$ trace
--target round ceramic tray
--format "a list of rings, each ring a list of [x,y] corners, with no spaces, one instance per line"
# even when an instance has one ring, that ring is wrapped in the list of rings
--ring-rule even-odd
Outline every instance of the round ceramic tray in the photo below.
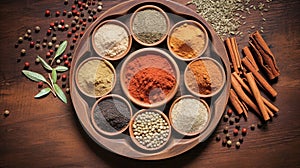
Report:
[[[211,27],[203,18],[189,8],[175,2],[166,0],[153,0],[150,2],[146,0],[132,0],[120,4],[103,13],[86,31],[84,35],[79,42],[75,51],[70,72],[70,85],[72,102],[80,122],[87,133],[94,141],[103,147],[117,154],[131,158],[143,160],[156,160],[168,158],[184,153],[207,139],[214,131],[226,107],[229,95],[230,81],[230,68],[229,62],[224,44]],[[112,136],[103,135],[94,128],[91,121],[91,110],[97,99],[89,97],[80,92],[75,80],[77,67],[83,62],[91,57],[99,57],[93,48],[91,35],[97,26],[106,20],[115,19],[120,21],[129,27],[130,23],[130,17],[135,10],[145,5],[154,5],[164,10],[170,19],[171,28],[175,24],[183,20],[193,20],[202,24],[208,33],[209,42],[208,47],[202,57],[209,57],[220,63],[224,70],[226,75],[226,82],[222,89],[218,94],[208,98],[203,98],[210,107],[211,114],[208,126],[201,134],[190,137],[184,137],[172,128],[171,137],[166,146],[161,150],[153,152],[142,150],[134,144],[130,138],[128,129],[120,135]],[[120,95],[126,98],[130,103],[132,107],[133,115],[142,108],[130,102],[121,89],[119,77],[121,66],[124,61],[129,54],[135,51],[147,47],[133,41],[129,53],[123,58],[116,61],[110,61],[115,68],[117,75],[117,79],[115,87],[111,93]],[[183,82],[183,72],[188,63],[174,58],[181,72],[181,78],[178,90],[175,96],[168,103],[156,109],[163,111],[167,115],[172,102],[182,95],[190,95]],[[161,49],[172,55],[168,50],[166,38],[162,43],[154,47]]]

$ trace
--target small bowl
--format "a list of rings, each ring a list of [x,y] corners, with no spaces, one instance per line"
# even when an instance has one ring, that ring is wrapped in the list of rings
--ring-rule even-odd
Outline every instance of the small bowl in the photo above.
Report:
[[[208,46],[208,34],[205,28],[198,22],[191,20],[184,20],[175,24],[171,29],[168,36],[167,40],[167,44],[168,48],[173,55],[178,59],[184,61],[191,61],[201,56],[206,50]],[[204,45],[202,49],[199,49],[199,43],[195,44],[197,45],[197,48],[195,47],[193,48],[189,46],[185,43],[185,48],[195,51],[195,49],[198,49],[199,50],[194,57],[189,58],[185,58],[177,54],[174,50],[170,43],[171,42],[171,38],[173,39],[174,34],[173,36],[174,31],[178,30],[179,26],[180,27],[186,25],[192,25],[197,27],[202,33],[203,31],[204,39]],[[191,40],[191,34],[188,34],[183,37],[180,38],[188,38],[189,42]],[[177,41],[182,42],[182,39],[177,38],[176,37]],[[193,39],[198,38],[199,35],[192,37]],[[180,48],[181,51],[184,51],[182,50],[184,49]],[[185,53],[184,55],[186,55]]]
[[[178,89],[179,84],[180,80],[180,72],[178,67],[176,63],[172,57],[169,54],[162,50],[155,48],[150,48],[144,48],[136,51],[130,54],[125,60],[122,65],[120,73],[120,80],[122,89],[127,97],[133,102],[138,105],[145,108],[152,108],[161,106],[165,104],[174,97]],[[131,80],[137,73],[142,71],[142,70],[146,68],[156,68],[168,73],[171,72],[174,76],[176,81],[175,84],[169,93],[161,100],[157,102],[151,101],[153,102],[146,102],[138,99],[133,96],[129,93],[129,85]],[[132,63],[135,59],[143,57],[148,63],[148,65],[146,64],[142,64],[141,61],[138,63],[141,67],[131,70],[132,72],[131,77],[127,66],[131,63]],[[144,57],[150,54],[152,55],[156,55],[155,59],[147,59],[149,58]],[[167,61],[170,66],[164,66],[164,62],[162,61]],[[159,58],[164,58],[161,60],[156,60]],[[147,98],[151,98],[153,97],[149,97]],[[153,99],[149,99],[149,101],[151,100]],[[151,90],[154,91],[156,90]]]
[[[137,9],[132,15],[130,19],[130,30],[133,37],[137,42],[145,46],[154,46],[159,44],[163,41],[164,41],[168,34],[168,32],[170,28],[170,21],[168,15],[160,8],[156,6],[152,5],[146,5]],[[134,24],[133,26],[134,20],[135,18],[139,11],[140,12],[144,10],[146,10],[149,9],[155,10],[162,14],[164,17],[166,21],[166,31],[164,35],[157,41],[153,43],[149,43],[141,41],[136,35],[134,31]],[[154,23],[153,25],[155,25]]]
[[[92,108],[91,113],[91,122],[93,126],[99,133],[109,136],[114,136],[118,135],[122,133],[128,128],[130,121],[130,120],[132,116],[132,109],[130,105],[127,100],[119,95],[113,94],[109,94],[111,95],[107,95],[103,97],[102,97],[95,102]],[[109,129],[113,129],[115,131],[108,131],[104,129],[99,126],[98,125],[96,120],[95,119],[95,112],[98,105],[98,104],[107,99],[111,99],[114,101],[118,100],[124,103],[128,108],[130,115],[128,119],[128,123],[122,129],[118,130],[117,130],[110,125],[109,124],[107,121],[105,121],[107,125],[105,126],[109,128]],[[122,110],[123,110],[123,108],[119,107],[120,109],[117,111]],[[104,116],[102,119],[105,120]],[[102,118],[102,115],[101,116]]]
[[[138,147],[147,151],[156,151],[162,149],[168,142],[170,138],[171,134],[171,128],[170,123],[167,117],[164,113],[159,110],[153,109],[143,109],[139,111],[138,111],[132,118],[129,125],[129,130],[130,136],[132,140]],[[138,126],[134,125],[134,122],[138,116],[145,114],[146,116],[147,112],[153,112],[160,115],[166,122],[168,124],[164,127],[169,126],[163,131],[168,131],[167,134],[169,135],[165,136],[165,142],[164,142],[158,146],[151,148],[141,144],[137,139],[135,136],[134,130],[135,129],[133,128]],[[157,121],[158,120],[154,120],[153,122]],[[155,129],[156,131],[158,130],[156,129]],[[135,135],[138,136],[140,135]],[[161,129],[163,129],[162,127]],[[149,136],[151,136],[150,134]]]
[[[220,92],[223,87],[225,83],[226,78],[225,77],[225,73],[221,65],[215,60],[211,58],[205,57],[201,58],[199,58],[189,63],[186,68],[184,74],[184,81],[185,85],[189,92],[198,97],[202,97],[204,98],[211,97],[215,95]],[[201,60],[206,67],[209,62],[213,67],[202,69],[201,72],[204,72],[205,70],[206,69],[209,76],[204,78],[204,79],[214,77],[218,77],[222,79],[212,79],[209,87],[212,91],[209,93],[205,93],[202,91],[200,91],[199,87],[196,83],[196,75],[200,75],[198,73],[195,75],[190,73],[188,74],[189,67]],[[205,68],[204,67],[199,65],[197,67],[201,68]],[[193,76],[193,78],[190,78],[190,82],[188,76]]]
[[[207,103],[203,100],[190,95],[185,95],[176,99],[171,106],[169,112],[169,117],[170,123],[173,129],[179,133],[186,136],[194,136],[200,134],[208,127],[210,120],[211,116],[210,109]],[[207,111],[205,111],[209,114],[207,114],[207,118],[205,122],[199,129],[192,132],[186,132],[176,127],[173,120],[174,119],[173,112],[174,114],[173,110],[175,106],[179,102],[185,99],[193,99],[198,101],[204,105],[206,107]],[[189,108],[187,107],[193,107],[195,106],[194,102],[193,104],[183,104],[187,106],[185,107],[183,107],[181,112],[184,113],[190,112]],[[191,124],[195,124],[191,122],[193,121],[188,121],[185,123]],[[193,119],[195,119],[194,117]]]
[[[78,67],[76,71],[75,79],[77,86],[82,93],[87,96],[93,98],[99,98],[106,95],[111,92],[114,87],[116,83],[116,73],[115,69],[112,64],[108,61],[104,59],[97,57],[91,57],[82,62]],[[86,64],[89,63],[91,64],[91,60],[92,61],[104,62],[112,72],[114,77],[110,88],[106,90],[103,94],[98,94],[94,92],[96,92],[94,88],[94,90],[92,90],[93,88],[89,87],[91,86],[84,88],[82,85],[87,83],[83,81],[81,83],[80,80],[80,76],[79,75],[82,68],[85,67]],[[94,70],[92,73],[85,73],[85,75],[92,75],[95,70],[95,74],[98,67],[95,67],[95,65],[92,65],[90,69],[90,70]],[[85,89],[88,88],[90,89]],[[94,64],[96,64],[95,62]]]
[[[122,58],[130,51],[132,43],[132,38],[130,34],[130,32],[127,26],[123,23],[117,20],[106,20],[98,25],[93,31],[92,36],[92,45],[97,54],[102,57],[108,60],[113,61],[118,60]],[[124,29],[126,32],[128,36],[128,45],[126,49],[126,50],[123,51],[112,57],[108,56],[104,54],[103,55],[103,51],[97,47],[95,40],[95,36],[98,31],[102,26],[107,25],[105,24],[110,24],[117,25]],[[102,36],[111,36],[111,34],[107,33],[103,33]],[[112,34],[116,35],[115,33]]]

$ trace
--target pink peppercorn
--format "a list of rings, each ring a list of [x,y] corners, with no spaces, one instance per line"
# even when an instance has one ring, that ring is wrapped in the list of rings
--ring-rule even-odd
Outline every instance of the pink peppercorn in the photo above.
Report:
[[[70,30],[67,34],[68,37],[71,37],[72,36],[72,32]]]
[[[242,128],[242,135],[246,136],[245,135],[247,134],[247,129],[246,128]]]
[[[65,21],[62,19],[60,22],[61,25],[64,25]]]
[[[32,40],[30,43],[30,47],[33,48],[35,44]]]
[[[72,5],[71,9],[72,8],[73,11],[76,7],[75,5]]]
[[[53,54],[54,52],[55,51],[51,49],[49,50],[50,54]]]
[[[69,61],[67,60],[63,63],[66,65],[70,64],[69,63]]]
[[[50,24],[50,27],[54,27],[55,25],[54,21],[53,23],[52,21]]]
[[[41,88],[43,86],[43,82],[41,81],[39,82],[38,83],[38,88]]]
[[[29,62],[25,62],[24,64],[24,68],[27,69],[29,68],[30,64]]]
[[[77,38],[73,38],[73,39],[74,44],[77,40]]]
[[[227,112],[228,115],[231,116],[233,112],[232,109],[228,109]]]
[[[50,10],[47,9],[45,12],[45,16],[50,16]]]
[[[84,32],[80,32],[80,36],[81,38],[84,34]]]
[[[60,11],[56,11],[56,16],[59,16],[60,15]]]
[[[64,56],[63,54],[63,60],[67,60],[68,58],[69,57],[65,54]]]
[[[51,53],[49,52],[47,52],[46,55],[47,58],[51,57]]]
[[[67,79],[67,75],[63,74],[62,76],[62,80],[65,81]]]
[[[234,129],[233,133],[236,137],[238,134],[238,129]]]
[[[78,38],[79,34],[77,33],[75,33],[74,37],[77,38]],[[77,39],[76,38],[76,40],[77,40]]]
[[[47,35],[50,35],[51,34],[51,30],[49,28],[47,31]]]

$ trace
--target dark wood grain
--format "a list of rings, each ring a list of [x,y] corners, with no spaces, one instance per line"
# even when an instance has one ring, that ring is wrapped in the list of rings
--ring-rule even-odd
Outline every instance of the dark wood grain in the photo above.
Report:
[[[60,0],[44,1],[28,0],[24,1],[18,0],[13,1],[3,0],[0,4],[1,9],[0,14],[1,21],[0,26],[0,109],[0,167],[120,167],[125,165],[135,167],[175,167],[220,167],[236,166],[243,167],[299,167],[300,148],[300,125],[299,121],[300,77],[299,61],[300,49],[300,2],[295,0],[284,1],[280,0],[272,2],[270,11],[265,14],[267,21],[264,25],[264,31],[263,35],[277,59],[281,75],[278,81],[273,85],[279,94],[274,102],[280,109],[279,115],[263,129],[249,130],[240,149],[222,147],[221,143],[214,140],[217,134],[223,135],[222,131],[226,123],[221,121],[211,137],[187,152],[177,157],[159,161],[138,161],[119,156],[106,150],[94,142],[85,132],[79,122],[71,103],[70,96],[68,96],[68,104],[65,105],[51,95],[42,99],[34,99],[33,96],[38,92],[37,85],[24,77],[21,73],[25,61],[29,61],[31,65],[30,70],[44,73],[40,66],[34,65],[34,59],[37,54],[45,55],[46,49],[35,50],[29,48],[29,43],[23,43],[18,48],[14,47],[18,37],[22,35],[29,28],[33,29],[35,25],[40,25],[43,30],[38,34],[33,34],[36,39],[42,39],[45,35],[44,33],[50,22],[56,20],[56,17],[46,18],[43,11],[48,8],[52,11],[70,9],[71,1],[66,7]],[[250,25],[260,26],[258,15],[247,16],[247,26],[240,27],[247,32]],[[240,125],[248,128],[252,123],[256,124],[259,120],[251,112],[248,121],[241,119]],[[108,1],[103,0],[104,12],[123,0]],[[247,44],[248,36],[237,40],[240,48]],[[27,56],[20,57],[19,53],[22,47],[27,48]],[[65,33],[57,33],[59,40],[63,40],[67,37]],[[9,109],[11,114],[5,118],[3,114],[5,109]],[[180,3],[185,4],[188,0],[175,0]],[[17,63],[16,59],[21,57],[21,61]]]

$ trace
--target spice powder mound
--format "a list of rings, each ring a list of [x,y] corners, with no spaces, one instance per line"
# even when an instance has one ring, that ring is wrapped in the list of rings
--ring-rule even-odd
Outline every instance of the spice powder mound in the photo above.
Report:
[[[94,120],[98,127],[105,131],[110,132],[120,131],[121,130],[127,126],[129,122],[131,117],[129,108],[128,107],[124,102],[117,99],[107,98],[108,99],[104,99],[98,103],[95,109],[94,116]]]
[[[126,70],[125,76],[126,78],[125,82],[128,88],[129,94],[135,98],[141,101],[149,104],[154,103],[161,101],[171,92],[174,87],[176,83],[176,79],[174,73],[174,71],[168,60],[160,56],[154,55],[148,55],[144,56],[141,56],[135,59],[128,63]]]
[[[122,54],[122,53],[126,51],[129,46],[129,36],[125,28],[115,24],[104,24],[97,30],[94,36],[94,42],[97,49],[100,53],[101,56],[105,56],[110,57],[112,58]]]
[[[200,54],[205,48],[206,42],[206,38],[204,32],[198,27],[193,24],[184,23],[178,27],[175,28],[172,32],[170,36],[169,43],[170,46],[172,51],[178,56],[183,58],[188,59],[194,58],[200,56]]]
[[[82,65],[78,72],[78,84],[81,89],[86,93],[93,96],[102,96],[108,92],[110,91],[113,86],[115,74],[111,68],[108,64],[101,60],[92,60],[88,61]]]
[[[208,120],[208,110],[206,106],[200,101],[196,99],[192,98],[184,98],[180,100],[173,106],[171,113],[171,117],[174,128],[184,133],[194,133],[199,131],[203,129],[206,124]]]
[[[188,67],[186,75],[186,83],[187,85],[192,91],[205,95],[211,94],[218,90],[222,86],[223,82],[223,75],[221,70],[216,63],[211,60],[207,59],[203,59],[205,60],[198,60],[191,63]]]
[[[146,10],[138,11],[136,15],[133,20],[133,27],[132,25],[133,32],[139,40],[145,43],[150,44],[154,43],[160,40],[167,32],[167,21],[163,14],[160,12],[156,10],[152,9],[144,9]]]

